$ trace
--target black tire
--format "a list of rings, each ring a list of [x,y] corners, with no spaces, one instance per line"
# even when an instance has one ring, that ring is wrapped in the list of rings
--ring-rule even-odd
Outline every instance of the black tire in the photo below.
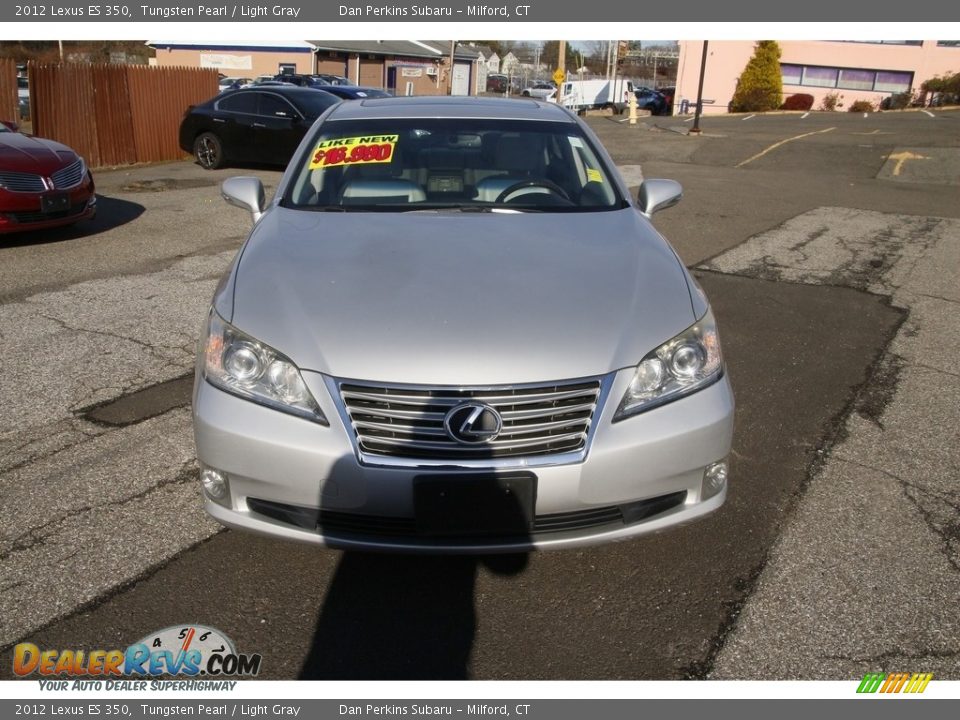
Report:
[[[530,93],[527,91],[523,91],[522,94],[523,97],[531,97]]]
[[[218,136],[211,132],[204,132],[197,137],[194,142],[194,155],[198,163],[203,168],[209,170],[220,169],[225,163],[225,155],[222,143]]]

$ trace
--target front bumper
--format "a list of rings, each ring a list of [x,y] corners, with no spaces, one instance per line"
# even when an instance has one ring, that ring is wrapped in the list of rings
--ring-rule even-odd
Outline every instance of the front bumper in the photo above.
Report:
[[[734,402],[727,375],[714,384],[687,397],[617,423],[610,422],[634,370],[615,373],[607,401],[596,410],[593,439],[583,462],[526,468],[520,458],[510,469],[533,472],[537,477],[536,520],[531,531],[521,536],[433,537],[417,535],[414,523],[414,477],[491,474],[478,468],[370,466],[360,463],[352,438],[320,373],[303,372],[304,379],[331,425],[327,427],[246,401],[217,389],[198,376],[194,394],[194,427],[199,461],[227,476],[231,493],[221,502],[204,495],[206,511],[225,526],[277,537],[345,549],[409,552],[458,553],[522,552],[537,549],[567,548],[624,540],[696,519],[722,506],[727,488],[704,500],[702,496],[704,469],[728,456],[732,439]]]
[[[41,202],[39,193],[16,193],[0,191],[0,234],[49,229],[64,226],[91,219],[96,215],[97,204],[94,184],[91,176],[84,182],[68,191],[70,206],[68,210],[47,214],[40,211]]]

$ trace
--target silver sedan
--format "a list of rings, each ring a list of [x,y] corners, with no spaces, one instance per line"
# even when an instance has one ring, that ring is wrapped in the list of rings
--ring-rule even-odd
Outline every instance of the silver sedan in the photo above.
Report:
[[[206,511],[228,527],[340,548],[409,552],[484,553],[572,547],[626,539],[698,518],[719,508],[726,497],[734,402],[722,357],[716,321],[703,293],[648,217],[680,200],[680,186],[669,180],[647,180],[633,199],[596,136],[576,116],[556,104],[495,99],[429,97],[368,100],[334,105],[308,131],[269,203],[256,178],[232,178],[222,185],[225,199],[252,212],[255,227],[216,291],[199,351],[194,397],[194,425]]]

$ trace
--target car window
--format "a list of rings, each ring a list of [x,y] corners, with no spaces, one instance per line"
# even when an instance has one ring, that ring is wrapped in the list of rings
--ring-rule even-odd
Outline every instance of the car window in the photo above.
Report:
[[[330,107],[335,104],[342,101],[341,99],[327,92],[318,90],[299,93],[292,101],[295,105],[305,117],[312,120],[318,117]]]
[[[293,118],[300,115],[287,100],[271,93],[257,93],[260,95],[257,114],[273,117],[288,118]]]
[[[225,111],[252,114],[256,114],[257,110],[258,98],[261,93],[251,92],[243,92],[241,91],[228,95],[217,102],[217,109]]]
[[[625,206],[609,170],[576,123],[474,119],[404,119],[326,122],[315,131],[303,156],[293,159],[297,169],[281,204],[290,208],[394,211],[449,208],[476,210],[563,212],[608,210]]]

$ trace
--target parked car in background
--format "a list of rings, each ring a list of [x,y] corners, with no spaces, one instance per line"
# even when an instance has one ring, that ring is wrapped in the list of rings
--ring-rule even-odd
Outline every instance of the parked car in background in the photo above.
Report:
[[[549,82],[537,82],[525,88],[521,94],[526,97],[531,97],[543,100],[550,100],[556,97],[557,93],[557,87],[553,84]]]
[[[18,103],[18,108],[19,116],[21,120],[29,119],[31,115],[29,85],[28,77],[17,77]]]
[[[664,114],[671,115],[673,114],[673,109],[676,87],[672,86],[658,88],[658,90],[664,97],[666,105]]]
[[[246,77],[224,77],[219,80],[219,85],[221,90],[234,89],[239,89],[253,82],[252,78]]]
[[[207,169],[219,168],[230,162],[254,162],[279,165],[285,165],[314,120],[330,107],[341,101],[338,97],[317,89],[278,84],[274,86],[259,85],[224,93],[201,104],[188,108],[181,123],[179,134],[179,146],[185,151],[193,154],[200,165]]]
[[[400,97],[340,103],[315,124],[268,203],[258,177],[229,178],[220,189],[227,202],[248,209],[257,223],[214,296],[200,344],[192,407],[205,510],[223,525],[282,538],[353,550],[441,553],[521,552],[610,542],[672,527],[715,511],[725,500],[735,406],[713,314],[702,290],[648,218],[681,200],[681,187],[673,181],[645,179],[635,199],[590,127],[556,103],[489,98]]]
[[[666,114],[669,107],[669,103],[664,95],[658,91],[645,87],[635,89],[634,93],[637,99],[637,105],[639,109],[649,110],[652,115],[661,115]]]
[[[496,93],[506,93],[509,86],[509,79],[507,75],[503,74],[487,74],[486,91]]]
[[[357,84],[346,77],[332,74],[321,73],[311,76],[316,78],[329,85],[342,86],[353,86]]]
[[[69,147],[55,141],[26,135],[16,132],[6,123],[0,123],[0,234],[52,228],[71,224],[94,217],[96,210],[95,188],[93,178],[83,159]]]
[[[303,87],[348,86],[354,86],[355,84],[345,77],[329,74],[299,74],[281,73],[272,77],[275,80],[288,83]]]
[[[335,85],[327,85],[323,87],[323,91],[332,94],[345,100],[372,98],[380,98],[393,97],[393,95],[385,90],[377,88],[355,86]]]

